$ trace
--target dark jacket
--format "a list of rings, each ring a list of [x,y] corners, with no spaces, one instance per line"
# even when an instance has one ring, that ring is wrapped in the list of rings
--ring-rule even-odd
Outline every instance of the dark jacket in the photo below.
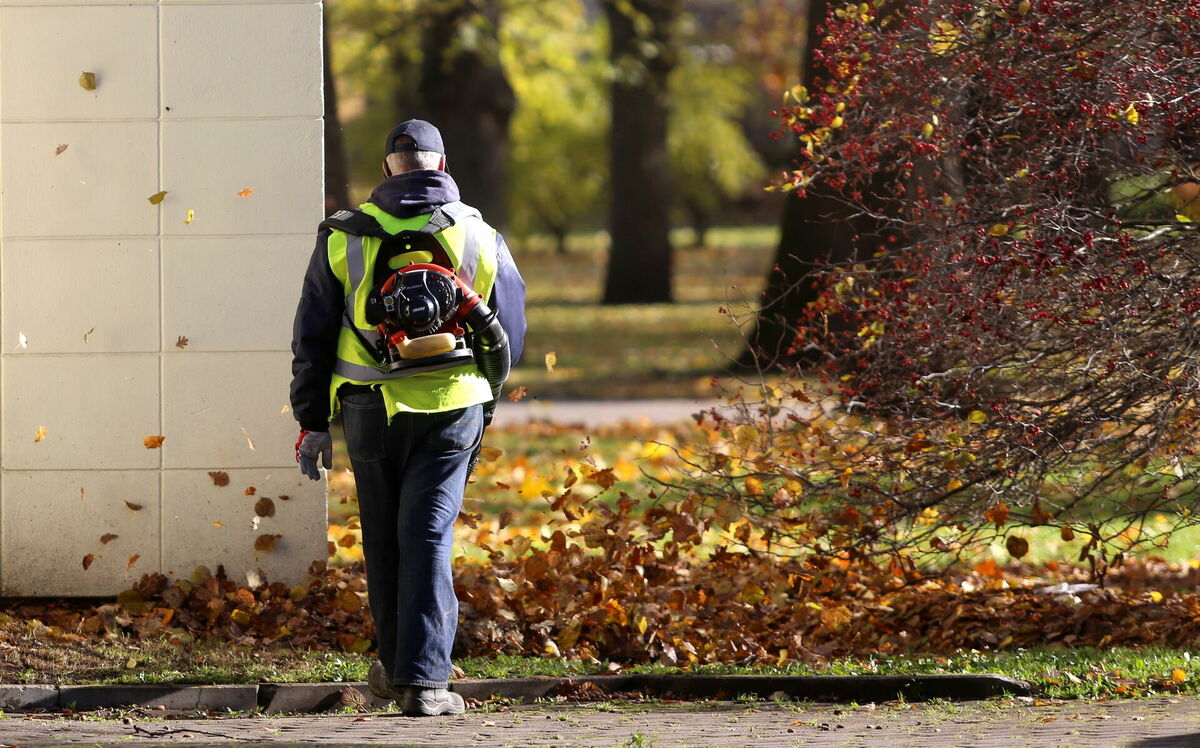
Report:
[[[345,303],[342,285],[329,266],[326,245],[330,230],[320,231],[304,280],[293,328],[291,402],[293,413],[302,428],[311,431],[327,431],[329,419],[329,387],[334,368]],[[431,213],[437,206],[460,199],[457,185],[447,172],[435,170],[418,170],[393,176],[375,188],[368,200],[394,217],[407,218]],[[526,327],[524,310],[525,284],[501,235],[497,233],[497,274],[489,304],[496,311],[509,338],[512,364],[516,364],[522,353]]]

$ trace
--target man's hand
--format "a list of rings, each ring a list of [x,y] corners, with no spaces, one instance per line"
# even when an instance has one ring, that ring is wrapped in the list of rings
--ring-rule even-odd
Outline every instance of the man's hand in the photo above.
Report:
[[[320,479],[317,462],[319,456],[322,466],[328,470],[332,468],[332,439],[328,431],[313,431],[301,430],[296,446],[296,458],[302,473],[315,481]]]

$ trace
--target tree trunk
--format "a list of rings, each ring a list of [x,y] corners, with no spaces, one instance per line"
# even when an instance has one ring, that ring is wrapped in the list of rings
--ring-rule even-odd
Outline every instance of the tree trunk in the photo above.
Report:
[[[738,361],[740,367],[775,367],[796,361],[795,353],[789,353],[795,333],[795,324],[808,304],[816,299],[820,289],[800,281],[814,264],[828,259],[843,260],[852,255],[854,231],[846,219],[848,210],[832,197],[809,196],[802,199],[789,192],[784,204],[780,239],[755,328],[749,336],[747,346]],[[801,66],[801,80],[811,91],[814,75],[814,54],[820,43],[818,28],[828,13],[829,0],[809,0],[805,45]]]
[[[561,255],[566,255],[568,251],[567,246],[568,229],[565,227],[556,227],[550,230],[555,241],[556,254]]]
[[[338,103],[335,80],[333,75],[328,36],[328,27],[323,28],[324,85],[324,144],[325,166],[325,208],[327,216],[337,210],[350,207],[348,170],[338,109]]]
[[[422,38],[423,59],[420,78],[420,91],[427,113],[426,118],[440,129],[447,152],[447,168],[459,186],[463,201],[479,209],[489,223],[502,231],[507,224],[509,123],[515,107],[515,97],[499,59],[498,31],[501,0],[442,2],[428,13]],[[466,38],[473,38],[473,44],[464,44]]]
[[[689,203],[686,209],[691,221],[694,237],[693,246],[697,249],[704,249],[707,245],[707,239],[708,233],[711,223],[711,216],[709,211],[704,207],[695,203]]]
[[[628,4],[608,0],[603,4],[609,21],[611,40],[610,57],[615,70],[611,99],[611,164],[612,202],[610,218],[611,248],[603,298],[605,304],[671,302],[672,249],[669,238],[671,194],[667,140],[668,111],[667,82],[675,61],[670,29],[680,10],[680,0],[631,0]],[[648,33],[640,36],[633,20],[617,6],[625,6],[651,22]]]

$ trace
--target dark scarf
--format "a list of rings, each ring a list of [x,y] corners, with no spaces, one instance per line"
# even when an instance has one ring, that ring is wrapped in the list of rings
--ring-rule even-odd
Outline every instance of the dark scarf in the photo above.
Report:
[[[439,170],[415,170],[395,175],[387,179],[375,188],[368,200],[389,214],[398,218],[408,218],[432,212],[437,206],[460,200],[460,193],[454,180],[447,172]]]

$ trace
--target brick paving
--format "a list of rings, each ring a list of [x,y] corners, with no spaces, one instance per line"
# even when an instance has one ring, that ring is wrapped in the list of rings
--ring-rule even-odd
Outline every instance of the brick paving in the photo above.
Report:
[[[846,706],[757,702],[551,704],[475,709],[462,716],[416,719],[383,712],[355,715],[190,717],[183,715],[108,712],[103,720],[92,714],[70,719],[55,715],[7,715],[0,718],[0,745],[133,744],[150,747],[170,745],[223,745],[246,742],[298,745],[527,746],[754,746],[890,746],[895,748],[1019,746],[1165,748],[1169,746],[1200,746],[1200,698],[1177,697],[1120,701],[1043,703],[1025,700],[906,705]]]

